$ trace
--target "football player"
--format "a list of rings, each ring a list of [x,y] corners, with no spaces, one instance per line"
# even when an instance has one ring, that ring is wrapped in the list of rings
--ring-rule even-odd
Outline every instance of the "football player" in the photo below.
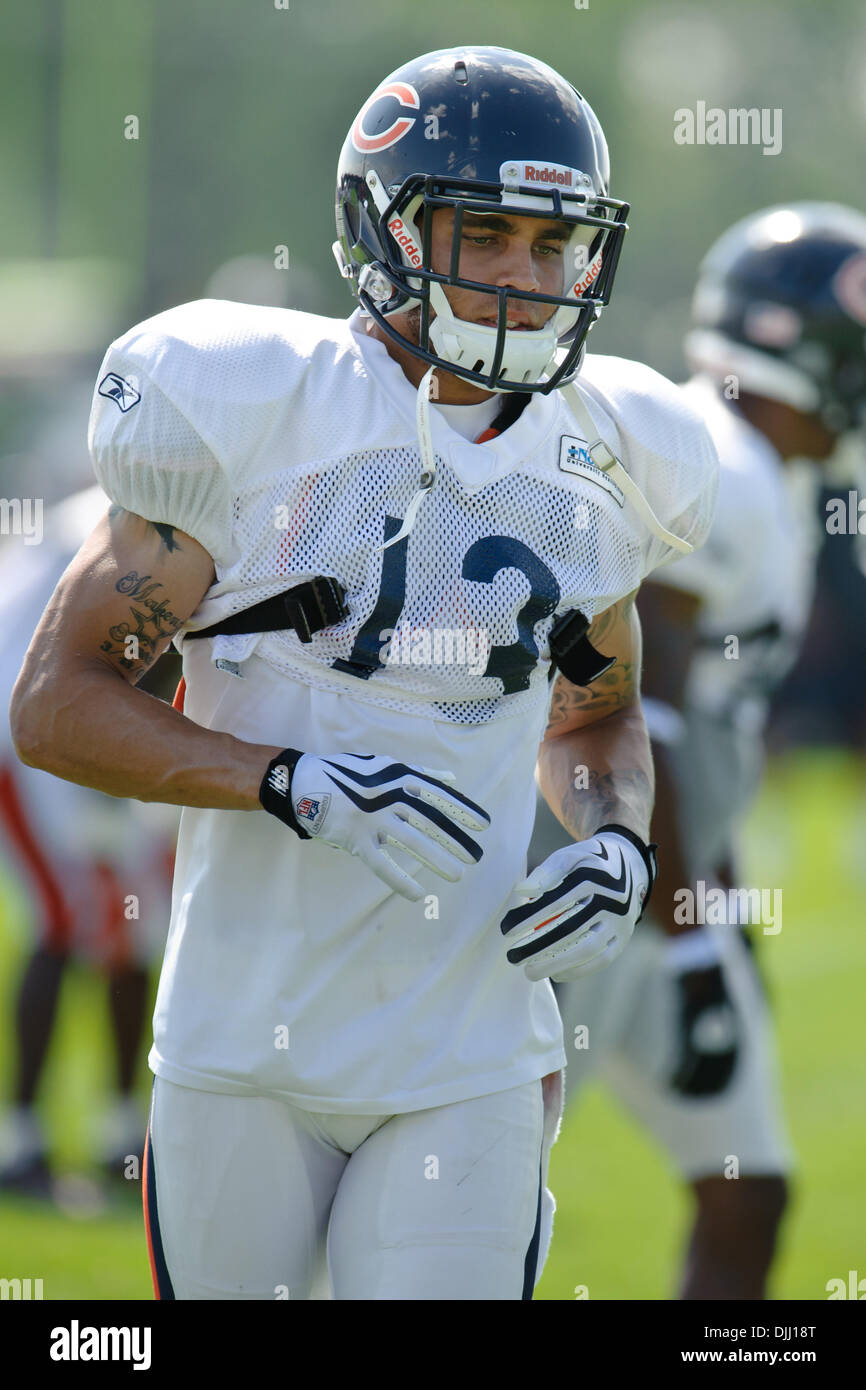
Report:
[[[739,928],[747,900],[729,896],[739,882],[736,831],[759,786],[768,700],[796,657],[810,608],[818,536],[814,506],[815,462],[843,454],[866,419],[866,216],[837,205],[794,203],[758,212],[732,227],[706,255],[697,285],[687,353],[695,373],[682,392],[703,413],[722,464],[717,511],[704,549],[658,574],[640,595],[645,634],[644,705],[653,743],[657,780],[653,832],[664,848],[652,908],[625,956],[591,987],[570,983],[558,993],[569,1051],[568,1098],[592,1075],[599,1075],[666,1150],[696,1199],[680,1295],[692,1299],[762,1299],[786,1201],[792,1154],[783,1121],[769,1014],[749,943],[777,933],[782,924],[759,916],[750,933]],[[562,827],[540,798],[530,863],[568,842]],[[680,890],[687,887],[697,905],[701,882],[706,893],[722,888],[733,911],[690,914]]]
[[[605,136],[584,97],[547,65],[508,49],[443,49],[408,63],[379,84],[352,124],[338,163],[336,259],[360,306],[348,321],[207,300],[179,307],[137,326],[112,345],[98,378],[90,435],[95,469],[114,505],[64,579],[36,634],[12,704],[22,757],[115,794],[183,804],[170,935],[156,1008],[145,1212],[159,1297],[228,1299],[305,1298],[324,1237],[336,1299],[530,1299],[550,1235],[553,1204],[544,1179],[561,1106],[562,1030],[549,976],[598,968],[624,949],[656,872],[648,836],[653,767],[637,690],[641,640],[632,598],[646,573],[704,539],[717,487],[717,457],[699,417],[675,387],[644,366],[611,358],[581,365],[588,330],[610,296],[628,205],[611,198]],[[559,662],[561,715],[553,759],[567,782],[577,761],[599,778],[542,893],[522,883],[534,810],[533,772],[546,721],[551,660]],[[184,680],[174,711],[139,694],[135,681],[172,637],[182,647]],[[575,696],[604,669],[604,690],[591,709]]]
[[[101,1158],[109,1174],[123,1178],[128,1155],[142,1156],[146,1118],[135,1095],[136,1072],[145,1025],[150,964],[162,951],[168,922],[175,812],[170,808],[117,804],[99,793],[22,765],[15,755],[5,716],[0,727],[0,854],[8,863],[34,937],[16,994],[14,1020],[16,1052],[13,1103],[5,1115],[0,1190],[45,1197],[53,1195],[49,1142],[39,1115],[38,1092],[53,1035],[63,977],[71,961],[82,961],[105,973],[115,1068],[115,1097],[102,1119]],[[60,577],[106,509],[109,500],[97,486],[69,496],[46,512],[44,536],[39,546],[20,546],[8,540],[0,559],[0,691],[4,713],[34,629]]]

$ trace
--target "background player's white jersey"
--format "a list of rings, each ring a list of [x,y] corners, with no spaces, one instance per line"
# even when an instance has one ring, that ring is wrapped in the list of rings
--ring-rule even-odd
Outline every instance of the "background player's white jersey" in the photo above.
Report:
[[[199,628],[318,574],[334,575],[346,589],[350,617],[303,646],[292,631],[183,643],[187,714],[198,723],[258,743],[329,752],[383,753],[415,765],[455,770],[460,790],[491,812],[482,860],[455,886],[426,871],[430,898],[412,907],[389,891],[360,862],[317,842],[302,842],[267,814],[187,809],[183,812],[171,931],[155,1018],[154,1070],[170,1080],[207,1089],[271,1091],[322,1111],[395,1112],[451,1102],[533,1080],[563,1064],[559,1019],[548,982],[534,985],[505,961],[499,919],[524,864],[534,808],[532,771],[547,712],[548,633],[557,613],[579,606],[589,618],[636,588],[646,572],[671,557],[592,464],[564,392],[534,396],[515,425],[482,447],[469,443],[433,412],[437,476],[408,536],[386,550],[417,490],[421,465],[415,430],[416,391],[357,314],[347,323],[284,311],[207,301],[167,312],[134,329],[108,351],[94,400],[91,443],[97,476],[120,506],[191,533],[215,558],[216,582],[189,624]],[[700,544],[709,524],[718,469],[708,435],[677,389],[645,367],[616,359],[588,359],[580,382],[594,420],[666,527]]]
[[[108,499],[98,486],[75,493],[46,511],[41,544],[30,546],[11,539],[0,548],[0,811],[0,852],[8,861],[28,902],[35,925],[51,932],[58,922],[40,921],[50,904],[69,921],[64,946],[101,959],[120,953],[146,963],[162,948],[168,923],[168,860],[178,819],[173,808],[119,800],[20,763],[14,750],[8,716],[11,694],[36,627],[60,577],[108,507]],[[124,917],[123,899],[132,894],[138,902]],[[111,874],[110,891],[105,885],[106,870]]]
[[[812,596],[818,536],[815,524],[813,470],[785,464],[769,441],[721,399],[713,383],[697,376],[681,390],[702,415],[716,445],[721,465],[717,508],[704,548],[653,577],[659,582],[696,594],[702,602],[697,622],[698,645],[693,658],[686,690],[686,737],[676,750],[683,830],[699,868],[706,872],[728,854],[736,820],[753,798],[763,767],[762,735],[771,695],[795,661],[806,627]]]
[[[703,601],[698,620],[700,645],[690,675],[688,701],[706,712],[723,714],[752,727],[763,722],[769,696],[794,662],[807,622],[812,598],[817,535],[813,518],[815,493],[811,474],[785,464],[768,440],[720,398],[713,383],[697,377],[681,389],[702,416],[715,442],[721,465],[717,507],[707,540],[699,553],[682,559],[654,579],[661,583],[693,592]],[[736,656],[725,658],[725,638],[737,637]]]

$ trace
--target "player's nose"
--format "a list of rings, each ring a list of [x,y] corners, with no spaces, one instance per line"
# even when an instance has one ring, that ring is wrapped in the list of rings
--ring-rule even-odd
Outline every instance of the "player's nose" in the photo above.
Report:
[[[540,286],[531,243],[515,237],[509,237],[498,268],[497,285],[532,292],[538,292]]]

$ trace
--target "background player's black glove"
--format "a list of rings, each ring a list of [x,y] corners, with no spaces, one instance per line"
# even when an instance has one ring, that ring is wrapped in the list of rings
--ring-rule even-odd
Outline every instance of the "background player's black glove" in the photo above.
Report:
[[[669,967],[672,971],[677,1015],[677,1054],[670,1082],[671,1089],[683,1095],[697,1097],[713,1096],[722,1092],[730,1082],[737,1064],[740,1036],[740,1019],[727,990],[723,965],[712,935],[701,928],[675,939],[670,948]],[[693,960],[703,958],[699,963],[688,966],[689,955]]]
[[[481,831],[491,823],[485,810],[453,788],[454,773],[413,767],[384,756],[340,753],[327,758],[287,748],[268,766],[259,793],[263,807],[305,839],[314,838],[358,857],[391,889],[414,902],[424,896],[425,888],[396,863],[386,847],[393,846],[408,853],[449,882],[458,882],[466,865],[479,861],[483,850],[466,830]]]

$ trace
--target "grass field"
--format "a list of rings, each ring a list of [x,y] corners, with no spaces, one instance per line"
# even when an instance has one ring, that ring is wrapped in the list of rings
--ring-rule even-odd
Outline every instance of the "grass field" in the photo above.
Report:
[[[862,1175],[866,1168],[866,1117],[863,1100],[866,945],[866,775],[848,754],[800,751],[774,765],[748,826],[746,881],[783,887],[783,928],[779,935],[763,937],[763,957],[774,999],[789,1121],[799,1162],[796,1194],[771,1292],[775,1298],[826,1299],[826,1281],[855,1269],[866,1276],[866,1232]],[[575,1286],[586,1285],[591,1299],[667,1299],[676,1287],[678,1261],[688,1223],[688,1204],[664,1158],[601,1089],[591,1089],[568,1117],[552,1159],[551,1182],[559,1203],[555,1239],[537,1297],[549,1300],[574,1299]],[[74,1217],[41,1204],[0,1199],[0,1276],[42,1278],[45,1299],[150,1298],[151,1292],[137,1191],[115,1194],[100,1213]],[[108,1088],[105,1011],[100,982],[80,971],[71,975],[63,998],[60,1031],[45,1080],[46,1109],[61,1170],[86,1173],[96,1101]],[[0,1035],[0,1075],[9,1078],[8,1004],[23,943],[18,904],[8,901],[0,942],[4,1029]],[[142,1096],[147,1094],[149,1073],[142,1068]]]

